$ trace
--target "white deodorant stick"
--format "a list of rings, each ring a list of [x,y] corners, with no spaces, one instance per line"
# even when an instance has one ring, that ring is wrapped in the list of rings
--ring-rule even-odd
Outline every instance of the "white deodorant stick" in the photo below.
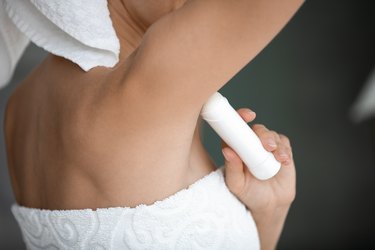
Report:
[[[204,105],[201,111],[201,116],[232,149],[238,154],[249,170],[257,179],[264,180],[271,178],[278,172],[282,164],[276,160],[272,153],[265,150],[259,138],[237,112],[229,103],[227,99],[219,93],[215,92]]]

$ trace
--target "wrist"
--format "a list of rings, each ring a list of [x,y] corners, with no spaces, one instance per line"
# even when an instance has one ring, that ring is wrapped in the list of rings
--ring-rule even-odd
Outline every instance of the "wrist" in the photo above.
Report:
[[[257,225],[262,224],[271,224],[269,223],[275,224],[284,223],[285,219],[287,216],[290,206],[291,205],[286,205],[288,206],[284,206],[272,208],[266,210],[258,211],[251,211],[252,213],[253,218]]]
[[[284,225],[290,206],[285,206],[283,207],[277,207],[273,209],[265,210],[258,212],[252,213],[255,222],[257,227],[260,241],[261,249],[264,250],[274,250],[276,247]]]

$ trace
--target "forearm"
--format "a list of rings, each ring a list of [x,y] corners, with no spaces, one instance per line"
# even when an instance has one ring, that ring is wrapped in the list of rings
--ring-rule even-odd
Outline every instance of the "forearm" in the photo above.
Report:
[[[259,235],[260,241],[260,245],[262,250],[268,250],[275,249],[283,228],[285,220],[287,216],[289,209],[289,205],[288,207],[284,207],[273,210],[275,211],[270,211],[258,213],[252,213],[254,219],[256,223]]]

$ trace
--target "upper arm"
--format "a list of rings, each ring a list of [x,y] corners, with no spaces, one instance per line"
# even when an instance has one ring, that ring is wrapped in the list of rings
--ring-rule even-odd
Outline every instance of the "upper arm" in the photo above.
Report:
[[[173,104],[176,111],[187,111],[191,110],[198,111],[204,103],[213,93],[217,91],[262,50],[283,27],[292,16],[302,3],[302,0],[291,0],[287,1],[273,0],[238,0],[234,1],[224,0],[190,0],[182,7],[162,17],[148,29],[136,53],[127,77],[130,83],[135,85],[155,106],[163,102],[165,106]]]

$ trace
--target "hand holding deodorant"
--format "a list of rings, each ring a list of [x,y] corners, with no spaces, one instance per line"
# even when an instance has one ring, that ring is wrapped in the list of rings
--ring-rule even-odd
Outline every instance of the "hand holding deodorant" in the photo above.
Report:
[[[264,180],[271,178],[280,170],[281,163],[276,160],[272,153],[265,150],[259,138],[237,112],[229,103],[227,99],[219,93],[217,92],[212,95],[202,108],[201,115],[203,118],[230,147],[238,154],[249,170],[257,179]]]

